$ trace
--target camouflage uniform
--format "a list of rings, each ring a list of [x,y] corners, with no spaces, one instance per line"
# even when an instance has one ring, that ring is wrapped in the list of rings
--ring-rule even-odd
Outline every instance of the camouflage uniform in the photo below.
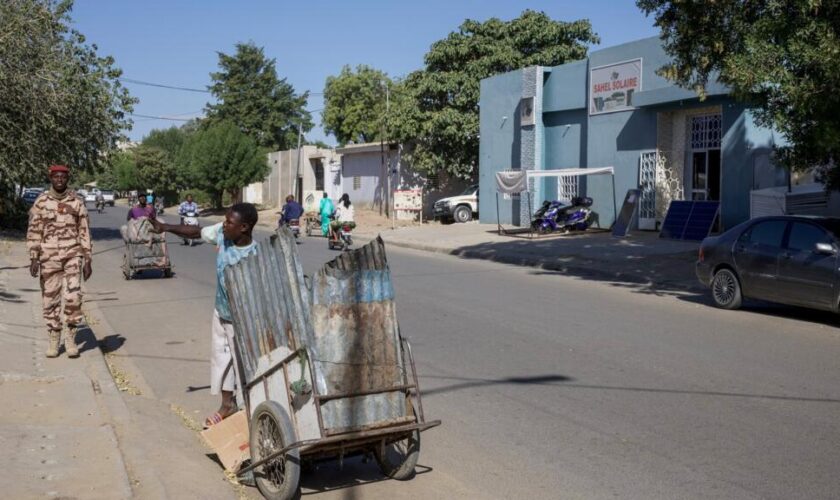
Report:
[[[83,202],[68,188],[62,197],[49,190],[41,194],[36,200],[29,213],[29,225],[27,235],[27,246],[31,259],[40,261],[40,282],[42,291],[44,320],[51,335],[60,334],[62,327],[60,312],[62,297],[62,283],[66,280],[63,296],[65,320],[72,331],[83,322],[81,285],[83,260],[91,261],[91,241],[88,214]]]

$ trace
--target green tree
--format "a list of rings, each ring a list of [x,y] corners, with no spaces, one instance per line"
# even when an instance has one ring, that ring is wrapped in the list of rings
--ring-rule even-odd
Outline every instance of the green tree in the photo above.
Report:
[[[139,189],[151,189],[157,193],[161,193],[170,198],[180,189],[178,173],[176,163],[169,158],[165,150],[155,147],[142,145],[131,149],[131,157],[136,169],[136,181]]]
[[[349,66],[344,66],[339,75],[327,77],[324,91],[325,107],[322,113],[322,121],[325,132],[333,134],[342,146],[351,141],[362,143],[379,140],[384,132],[386,107],[386,91],[392,91],[393,83],[385,73],[365,65],[359,65],[354,72]]]
[[[47,166],[52,163],[67,163],[78,173],[98,171],[105,163],[106,153],[113,149],[131,123],[127,117],[136,102],[118,80],[121,73],[112,58],[98,55],[96,46],[86,44],[83,34],[70,28],[72,1],[34,0],[4,0],[0,5],[0,192],[16,183],[24,185],[43,182]]]
[[[203,122],[208,127],[225,121],[233,123],[254,140],[258,146],[273,149],[291,149],[297,146],[298,128],[307,133],[313,126],[310,114],[305,109],[309,93],[297,95],[292,85],[284,79],[278,79],[275,59],[267,59],[262,48],[254,44],[236,44],[235,56],[218,52],[220,72],[210,73],[213,83],[209,88],[218,101],[207,105],[207,117]]]
[[[457,31],[434,43],[425,57],[425,69],[412,73],[398,85],[393,94],[389,125],[398,140],[412,147],[408,155],[414,167],[432,173],[444,172],[454,177],[473,178],[478,167],[480,80],[493,75],[533,65],[553,66],[586,57],[588,45],[599,41],[587,19],[570,22],[555,21],[540,11],[525,10],[519,17],[507,22],[494,17],[484,22],[466,20]]]
[[[193,187],[206,191],[211,197],[216,208],[221,208],[224,193],[228,193],[232,199],[237,199],[241,189],[251,183],[264,179],[269,169],[265,154],[252,138],[244,134],[235,124],[228,122],[221,122],[200,130],[188,139],[179,155],[178,164],[189,170],[194,183]]]
[[[174,126],[166,129],[152,129],[149,133],[142,141],[143,146],[158,148],[163,151],[174,161],[187,138],[190,132],[181,127]]]
[[[720,0],[713,2],[692,2],[657,0],[637,0],[638,6],[648,15],[654,14],[667,53],[673,58],[672,64],[660,69],[660,74],[685,87],[695,89],[702,98],[708,81],[715,78],[730,87],[735,97],[754,106],[754,114],[759,124],[773,128],[783,134],[788,144],[777,148],[777,156],[784,165],[796,169],[835,166],[822,172],[830,188],[840,189],[840,171],[837,164],[840,159],[840,93],[835,82],[840,60],[840,2],[819,0]]]
[[[112,156],[110,166],[114,179],[114,188],[121,191],[127,191],[140,189],[139,175],[135,161],[131,152],[117,152]]]

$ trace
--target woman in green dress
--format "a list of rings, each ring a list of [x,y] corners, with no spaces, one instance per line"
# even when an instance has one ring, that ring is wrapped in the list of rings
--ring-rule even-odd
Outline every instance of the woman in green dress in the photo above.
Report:
[[[328,236],[329,230],[330,217],[334,211],[334,206],[331,200],[326,192],[325,192],[322,199],[320,203],[320,207],[319,211],[321,216],[321,221],[322,233],[324,237]]]

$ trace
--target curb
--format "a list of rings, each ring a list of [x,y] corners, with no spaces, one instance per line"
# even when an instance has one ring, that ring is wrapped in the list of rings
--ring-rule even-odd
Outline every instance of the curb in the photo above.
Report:
[[[96,354],[90,357],[91,378],[99,383],[100,390],[96,398],[111,425],[118,448],[122,456],[123,465],[130,480],[131,490],[136,497],[140,493],[134,489],[136,484],[142,485],[142,496],[150,498],[169,498],[165,488],[158,478],[154,467],[149,465],[150,461],[138,447],[125,442],[131,439],[125,431],[133,426],[131,413],[116,384],[106,362],[104,353],[101,348],[99,336],[96,331],[104,332],[106,336],[115,332],[96,303],[90,302],[85,304],[88,308],[89,314],[95,318],[99,327],[95,331],[90,325],[86,325],[97,341]]]

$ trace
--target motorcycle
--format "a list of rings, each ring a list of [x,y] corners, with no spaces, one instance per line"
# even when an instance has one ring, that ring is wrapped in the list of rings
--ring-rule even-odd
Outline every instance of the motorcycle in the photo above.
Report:
[[[95,204],[97,210],[99,214],[104,213],[105,206],[105,202],[104,199],[98,199]]]
[[[285,222],[281,220],[279,224],[280,228],[284,225],[288,226],[297,241],[300,234],[300,219],[292,219]]]
[[[162,199],[158,198],[154,203],[154,206],[155,210],[158,215],[162,215],[164,212],[164,204]]]
[[[194,226],[198,226],[199,224],[196,212],[192,211],[188,211],[183,214],[181,218],[181,224],[184,225]],[[193,246],[195,244],[195,240],[193,239],[184,238],[183,240],[185,245]]]
[[[353,226],[349,223],[342,223],[340,227],[333,231],[332,234],[328,240],[328,246],[330,250],[337,248],[344,251],[350,251],[353,243],[352,238],[352,232]]]
[[[536,212],[531,228],[542,234],[558,231],[569,232],[573,230],[586,230],[591,223],[592,213],[590,208],[594,200],[588,197],[575,197],[569,205],[556,200],[551,202],[545,201],[540,209]]]

